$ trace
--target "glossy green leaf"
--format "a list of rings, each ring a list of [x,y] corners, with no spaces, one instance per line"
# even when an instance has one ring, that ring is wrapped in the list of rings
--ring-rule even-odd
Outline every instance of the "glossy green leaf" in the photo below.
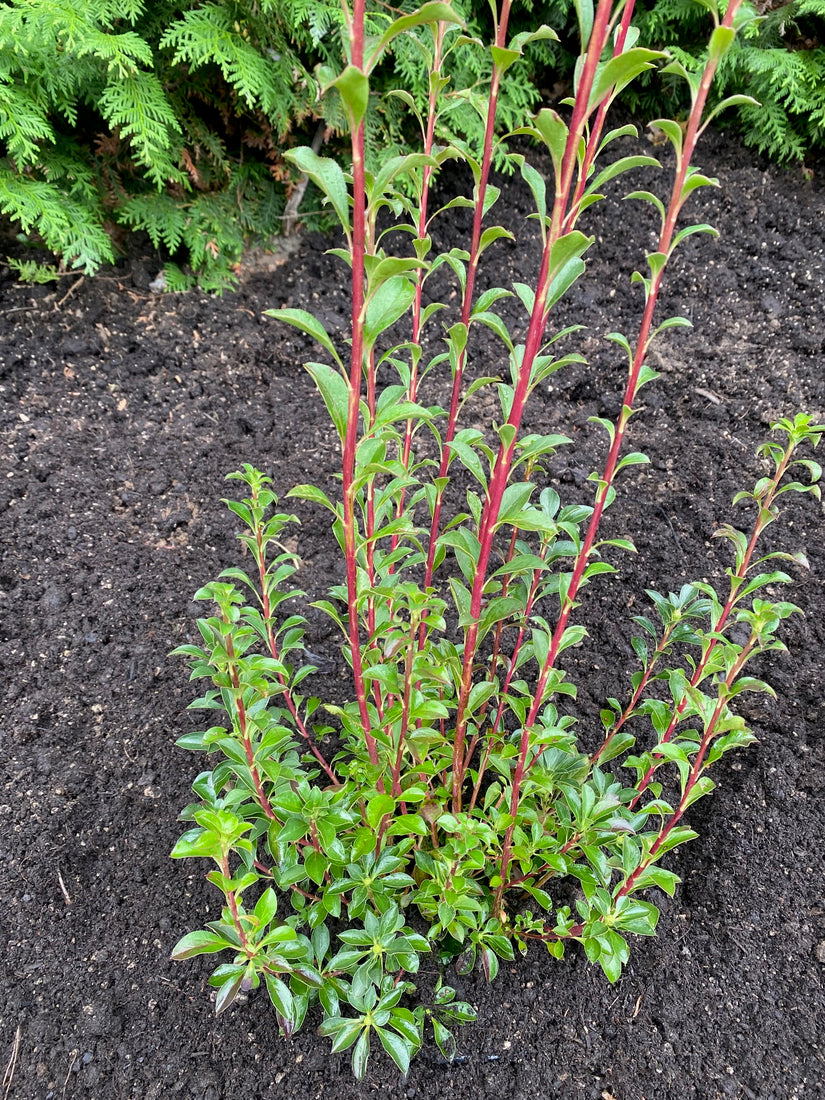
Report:
[[[605,183],[626,172],[639,167],[652,167],[661,168],[661,164],[656,158],[642,155],[635,155],[621,158],[614,162],[599,173],[588,186],[587,193],[599,190]]]
[[[284,322],[310,335],[327,350],[337,363],[341,364],[341,360],[325,328],[313,315],[302,309],[283,308],[264,311],[265,315]]]
[[[307,484],[300,484],[295,486],[286,493],[286,497],[294,497],[322,505],[334,514],[338,511],[327,496],[320,489],[313,485]]]
[[[408,1042],[405,1038],[383,1027],[376,1028],[382,1046],[396,1064],[403,1075],[408,1073],[412,1051]]]
[[[233,945],[215,933],[203,930],[190,933],[183,937],[175,946],[170,956],[174,961],[179,961],[193,957],[197,955],[213,953],[228,949],[232,950],[236,949]]]
[[[708,49],[708,58],[711,63],[718,64],[719,62],[729,50],[733,44],[736,32],[731,27],[721,26],[716,26],[712,32]]]
[[[322,158],[306,146],[284,152],[284,157],[290,161],[320,189],[332,206],[343,228],[348,231],[350,227],[349,206],[348,194],[343,171],[338,163],[330,158]]]
[[[430,23],[442,22],[463,25],[462,20],[450,3],[438,2],[428,2],[411,14],[402,16],[394,20],[383,34],[371,51],[367,64],[369,72],[376,65],[387,46],[399,35],[417,26]]]
[[[612,58],[600,67],[596,77],[590,99],[590,110],[594,109],[610,94],[615,94],[621,91],[639,75],[643,72],[652,69],[655,62],[665,56],[662,52],[636,47]]]
[[[360,1081],[365,1077],[370,1051],[370,1045],[369,1030],[364,1030],[354,1048],[352,1058],[352,1068],[355,1078]]]
[[[292,994],[287,985],[275,975],[265,972],[264,974],[267,991],[271,1002],[277,1013],[286,1021],[293,1021],[295,1012],[295,1007]]]
[[[325,364],[317,363],[306,363],[305,368],[313,379],[320,392],[341,441],[346,437],[349,404],[349,388],[347,383],[339,372]]]
[[[239,972],[233,974],[219,986],[216,996],[215,1005],[216,1015],[219,1015],[229,1008],[235,1000],[240,992],[245,974],[244,969],[239,968]]]
[[[367,304],[364,338],[366,345],[371,346],[381,334],[404,315],[412,304],[415,294],[415,284],[405,277],[399,275],[388,279],[382,283]]]
[[[368,823],[373,829],[377,829],[385,815],[394,813],[396,802],[391,796],[384,794],[377,794],[368,801],[366,811],[366,818]]]
[[[352,129],[356,129],[360,124],[366,112],[369,98],[369,80],[364,72],[350,64],[343,71],[332,83],[342,97]]]

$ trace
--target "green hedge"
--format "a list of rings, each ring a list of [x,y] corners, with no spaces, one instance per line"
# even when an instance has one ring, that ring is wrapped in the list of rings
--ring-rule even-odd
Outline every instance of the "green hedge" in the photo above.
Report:
[[[7,0],[0,8],[0,210],[27,235],[54,253],[62,267],[91,273],[112,260],[125,231],[143,230],[176,261],[166,264],[166,286],[180,290],[197,280],[204,289],[220,290],[234,282],[233,268],[249,240],[271,238],[280,228],[291,180],[282,155],[287,147],[322,137],[334,145],[344,126],[333,96],[318,102],[313,70],[340,52],[341,9],[338,0],[217,0],[173,4],[165,0]],[[762,100],[762,108],[742,107],[738,116],[746,141],[780,161],[800,160],[825,137],[825,49],[821,44],[825,0],[795,0],[768,14],[725,59],[716,95],[745,91]],[[572,0],[524,0],[513,5],[512,32],[546,22],[560,32],[560,44],[535,43],[523,61],[508,72],[500,115],[502,127],[518,124],[539,99],[539,90],[569,80],[575,22]],[[708,19],[700,0],[659,0],[637,6],[642,43],[670,49],[689,69],[700,66]],[[487,61],[470,45],[453,53],[451,128],[471,140],[480,135]],[[403,150],[410,125],[403,104],[376,94],[367,118],[374,148],[387,155]],[[374,78],[377,94],[399,83],[423,102],[427,90],[414,42],[405,37]],[[675,88],[654,78],[629,105],[646,113],[671,114],[682,107]],[[453,0],[473,30],[490,20],[488,0]],[[20,275],[40,280],[56,276],[58,269],[14,260]],[[385,4],[371,3],[374,31],[389,19]],[[393,9],[414,10],[417,0],[396,0]]]

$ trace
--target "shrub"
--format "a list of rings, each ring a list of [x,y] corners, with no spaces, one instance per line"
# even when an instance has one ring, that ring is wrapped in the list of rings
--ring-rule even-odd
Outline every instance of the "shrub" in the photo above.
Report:
[[[656,161],[630,155],[602,165],[603,152],[633,128],[605,129],[605,112],[621,89],[660,58],[632,43],[627,9],[614,11],[610,0],[582,13],[582,52],[575,95],[563,116],[546,108],[518,130],[546,149],[553,166],[553,190],[522,154],[510,154],[533,194],[543,241],[536,282],[473,293],[479,259],[507,230],[484,223],[498,195],[487,179],[494,151],[493,122],[501,79],[527,42],[507,37],[507,0],[496,22],[486,141],[477,154],[432,140],[444,93],[441,66],[457,36],[455,10],[435,2],[391,24],[380,39],[365,38],[363,0],[346,12],[352,54],[343,70],[324,74],[348,113],[352,144],[352,177],[333,160],[299,148],[290,157],[323,191],[345,234],[346,247],[333,250],[352,272],[352,321],[347,349],[339,348],[317,319],[297,308],[270,314],[315,338],[327,361],[306,364],[329,412],[341,450],[341,499],[333,502],[315,485],[294,486],[287,495],[326,507],[344,560],[346,579],[317,604],[340,629],[352,683],[352,700],[336,706],[304,693],[314,667],[303,645],[304,619],[294,611],[296,557],[282,548],[282,531],[295,517],[280,510],[269,479],[249,464],[230,476],[243,492],[227,504],[239,521],[247,568],[231,568],[195,595],[216,609],[198,622],[202,643],[176,649],[211,686],[192,706],[214,715],[215,725],[179,738],[179,746],[218,758],[193,783],[197,799],[181,815],[190,824],[171,854],[212,860],[208,880],[223,896],[221,918],[180,939],[172,958],[225,953],[210,979],[220,1013],[243,991],[265,986],[283,1034],[292,1034],[316,1006],[334,1052],[349,1049],[359,1078],[377,1041],[405,1073],[428,1028],[447,1058],[456,1050],[452,1027],[475,1015],[447,983],[413,997],[421,956],[435,950],[465,973],[480,965],[487,978],[535,940],[558,959],[573,941],[615,981],[629,957],[628,937],[654,934],[659,913],[649,891],[674,892],[679,878],[661,863],[666,854],[695,836],[685,815],[715,785],[708,772],[725,753],[755,740],[735,706],[743,691],[772,691],[747,668],[756,654],[784,648],[775,633],[796,607],[771,595],[787,579],[774,559],[804,562],[803,555],[763,551],[758,543],[785,492],[818,492],[819,465],[797,452],[825,431],[803,414],[773,426],[781,437],[759,448],[767,470],[751,490],[737,495],[755,513],[749,534],[725,524],[717,532],[734,551],[725,592],[703,581],[666,595],[650,592],[653,616],[637,616],[630,698],[606,700],[601,741],[584,748],[565,703],[577,693],[559,658],[586,634],[576,615],[583,587],[615,569],[606,559],[632,543],[598,534],[623,469],[647,460],[622,448],[642,388],[658,377],[644,362],[652,340],[684,318],[653,319],[663,275],[683,239],[710,226],[676,224],[693,191],[716,183],[692,165],[713,73],[735,38],[738,3],[715,20],[703,73],[667,66],[689,84],[692,107],[685,126],[657,120],[673,151],[674,181],[667,199],[639,190],[627,197],[649,204],[660,221],[660,240],[637,275],[645,305],[636,337],[609,334],[629,363],[623,407],[615,422],[597,420],[610,441],[602,469],[592,474],[593,505],[563,503],[541,476],[548,457],[571,441],[562,435],[522,434],[520,421],[529,396],[550,375],[582,357],[557,347],[576,330],[548,331],[555,304],[583,274],[592,240],[577,227],[607,180]],[[423,152],[393,159],[373,174],[364,164],[365,119],[371,75],[392,38],[423,25],[433,92],[423,124]],[[459,156],[471,166],[475,182],[472,198],[452,200],[475,210],[469,247],[432,255],[430,185],[443,162]],[[503,378],[469,373],[470,336],[484,325],[503,343]],[[502,417],[485,432],[459,424],[463,405],[485,386],[497,386]],[[423,308],[422,288],[433,272],[447,266],[462,292],[457,316],[438,301]],[[422,401],[429,374],[450,369],[453,383],[449,409]],[[378,219],[389,209],[410,241],[409,252],[389,255]],[[512,292],[524,308],[523,338],[514,335],[494,307]],[[424,330],[441,314],[445,349],[430,356]],[[465,489],[466,508],[448,510],[449,485]]]
[[[332,418],[342,449],[342,500],[334,504],[316,486],[296,486],[290,494],[328,507],[346,565],[346,581],[319,604],[341,628],[354,688],[353,702],[325,707],[302,688],[314,669],[303,652],[303,619],[280,611],[299,594],[287,587],[297,561],[281,549],[280,532],[294,517],[279,511],[267,478],[249,465],[234,475],[246,494],[228,505],[239,519],[251,569],[231,569],[196,595],[218,609],[198,623],[204,644],[179,649],[213,685],[193,706],[217,712],[219,723],[178,743],[221,758],[193,784],[199,800],[182,815],[192,823],[172,854],[213,859],[209,880],[225,897],[221,919],[179,941],[174,958],[227,951],[212,977],[218,1012],[263,981],[285,1034],[294,1031],[317,1002],[335,1050],[351,1048],[354,1072],[362,1077],[375,1039],[405,1071],[428,1023],[448,1057],[455,1047],[450,1027],[474,1015],[445,985],[418,1006],[406,1007],[421,955],[437,947],[465,971],[480,963],[488,977],[534,938],[559,957],[572,939],[615,981],[628,957],[627,935],[654,933],[658,912],[640,893],[654,887],[673,893],[678,880],[659,860],[695,835],[683,820],[690,805],[714,787],[707,770],[726,752],[754,739],[733,708],[741,691],[771,689],[745,672],[754,654],[780,647],[775,630],[796,608],[764,596],[787,575],[762,565],[782,553],[756,555],[758,541],[786,491],[815,491],[820,467],[795,453],[824,430],[804,416],[775,425],[787,441],[764,444],[770,470],[744,498],[757,506],[750,536],[726,525],[718,532],[734,546],[726,594],[702,582],[667,596],[650,593],[658,621],[639,616],[634,647],[640,661],[629,701],[607,700],[602,744],[583,750],[560,703],[575,692],[557,658],[585,634],[574,615],[581,587],[613,568],[601,555],[630,544],[597,536],[620,470],[645,458],[620,452],[640,388],[656,378],[643,359],[655,334],[685,321],[673,317],[652,328],[659,287],[673,252],[686,236],[710,226],[675,227],[689,193],[713,182],[690,165],[715,64],[731,45],[736,4],[713,32],[708,65],[698,78],[672,65],[690,85],[693,105],[686,128],[659,120],[677,161],[668,204],[647,192],[633,192],[661,216],[661,238],[640,281],[646,302],[638,337],[610,334],[628,356],[628,385],[618,422],[601,421],[611,443],[592,506],[564,505],[550,487],[538,488],[543,461],[568,439],[518,434],[525,401],[544,378],[579,356],[554,351],[563,333],[545,333],[552,306],[584,271],[590,239],[575,227],[605,181],[651,159],[628,156],[598,170],[596,154],[628,131],[604,132],[604,110],[623,85],[657,60],[648,50],[628,48],[622,20],[614,59],[599,61],[608,39],[610,4],[603,1],[583,33],[588,44],[568,122],[547,109],[521,130],[547,146],[556,176],[551,208],[542,178],[521,155],[512,157],[534,194],[543,237],[542,270],[534,287],[513,287],[528,316],[525,341],[517,343],[493,308],[509,291],[472,292],[478,260],[506,231],[482,224],[497,195],[487,182],[494,146],[491,127],[480,156],[433,143],[442,60],[454,39],[450,6],[429,3],[417,18],[430,18],[432,87],[423,154],[393,159],[376,174],[365,169],[364,138],[369,75],[390,38],[414,21],[399,19],[378,43],[364,43],[362,4],[351,14],[352,62],[327,80],[340,94],[353,137],[352,180],[335,163],[304,148],[290,155],[325,194],[346,233],[353,297],[350,366],[318,321],[299,309],[272,313],[316,338],[333,364],[308,364]],[[460,153],[473,170],[475,219],[471,247],[430,257],[428,200],[431,179],[444,160]],[[461,318],[445,327],[446,350],[425,363],[422,332],[440,306],[421,307],[423,281],[445,263],[454,271],[463,294]],[[509,356],[510,382],[467,375],[468,332],[481,323],[500,336]],[[498,385],[503,421],[486,435],[457,425],[462,402],[492,383]],[[376,218],[386,206],[409,218],[412,253],[386,256]],[[500,79],[526,42],[506,40],[506,3],[497,28],[488,117],[494,116]],[[420,388],[430,371],[449,363],[454,391],[449,411],[421,404]],[[445,489],[469,479],[466,512],[444,515]],[[554,883],[567,879],[578,885],[575,910],[559,902]],[[637,747],[639,719],[649,719],[654,737]],[[811,485],[785,479],[794,463],[807,472]],[[436,440],[435,458],[417,443],[422,431]],[[414,198],[392,186],[403,174],[412,182]],[[622,781],[607,765],[620,760],[632,778]],[[288,895],[293,914],[279,918],[279,895]],[[406,341],[391,338],[402,318],[409,327]],[[437,577],[447,564],[456,566],[444,587]]]

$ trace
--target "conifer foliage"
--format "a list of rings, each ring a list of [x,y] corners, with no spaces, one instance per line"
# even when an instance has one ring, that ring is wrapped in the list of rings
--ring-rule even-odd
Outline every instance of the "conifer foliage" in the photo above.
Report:
[[[220,290],[233,282],[233,270],[247,241],[277,234],[294,173],[282,154],[321,127],[331,142],[347,128],[344,113],[333,95],[321,103],[313,70],[339,54],[342,13],[338,0],[214,0],[208,3],[134,0],[10,0],[0,7],[0,212],[55,254],[65,268],[91,273],[114,258],[118,227],[143,231],[175,261],[166,264],[166,286],[180,290],[197,280],[204,289]],[[455,84],[462,92],[453,109],[454,131],[472,137],[482,124],[473,104],[474,87],[486,79],[488,62],[469,46],[454,52]],[[390,156],[406,147],[403,105],[390,102],[369,109],[366,123],[382,156]],[[422,61],[410,44],[376,78],[377,93],[399,73],[406,87],[424,103],[429,92]],[[514,76],[504,96],[504,123],[519,116],[539,98],[526,70]],[[371,3],[370,30],[380,35],[392,17],[386,5]],[[43,278],[32,261],[17,261],[18,272]],[[472,4],[466,0],[456,5],[470,21]],[[399,0],[392,10],[414,9],[411,0]]]
[[[166,287],[180,290],[195,283],[218,292],[231,283],[245,243],[277,234],[296,171],[284,154],[320,131],[331,146],[347,131],[345,112],[335,93],[320,99],[315,69],[339,55],[343,12],[337,0],[7,0],[0,7],[0,211],[27,237],[46,246],[66,269],[91,273],[115,259],[116,245],[129,230],[143,230],[166,256]],[[773,0],[759,0],[763,18],[752,25],[720,65],[717,94],[746,93],[761,103],[737,108],[747,141],[781,162],[798,160],[825,138],[825,0],[792,0],[775,8]],[[574,59],[564,46],[576,36],[575,0],[525,0],[514,8],[514,24],[546,22],[558,31],[561,41],[541,40],[528,45],[502,85],[498,116],[502,133],[538,103],[540,86],[562,93]],[[406,151],[411,135],[405,103],[382,93],[399,86],[424,110],[429,92],[421,51],[413,34],[395,42],[375,74],[365,122],[369,148],[385,159]],[[442,142],[480,139],[489,59],[471,43],[490,19],[487,0],[457,0],[453,7],[466,24],[467,42],[451,51],[444,67],[454,93],[440,120]],[[669,50],[691,72],[703,67],[704,0],[651,0],[635,5],[642,44]],[[368,33],[380,35],[394,15],[414,9],[414,0],[367,0]],[[630,105],[657,114],[674,110],[661,99],[677,95],[674,86],[653,78]],[[12,262],[21,275],[42,280],[49,271],[26,258]],[[317,208],[310,191],[302,210]]]
[[[757,102],[741,105],[719,120],[740,129],[746,142],[779,163],[790,164],[804,159],[812,150],[821,149],[825,138],[825,0],[758,0],[753,6],[760,17],[750,23],[720,64],[713,95],[716,103],[729,95],[746,94]],[[706,13],[702,0],[656,0],[636,7],[640,41],[653,48],[665,49],[690,71],[700,71],[706,60],[703,32]],[[682,92],[675,81],[664,87],[645,81],[647,89],[630,100],[631,106],[662,111],[662,93],[677,101]]]

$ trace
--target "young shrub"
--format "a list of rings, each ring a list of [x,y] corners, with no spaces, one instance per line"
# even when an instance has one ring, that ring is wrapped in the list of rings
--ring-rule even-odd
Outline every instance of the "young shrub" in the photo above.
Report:
[[[722,19],[715,8],[707,64],[699,75],[668,65],[687,82],[693,106],[686,125],[656,121],[673,147],[674,177],[669,197],[633,191],[659,215],[660,236],[638,281],[645,303],[636,335],[609,334],[629,364],[622,408],[615,422],[600,420],[609,442],[602,469],[594,473],[592,505],[566,504],[541,479],[543,462],[569,439],[522,432],[525,404],[543,380],[581,356],[557,350],[561,333],[552,327],[553,307],[585,272],[592,239],[580,227],[604,182],[654,159],[633,155],[602,165],[602,152],[633,127],[605,130],[606,109],[627,83],[662,59],[634,45],[629,6],[581,6],[583,44],[574,95],[562,115],[546,108],[517,130],[547,149],[553,168],[551,187],[520,153],[511,157],[533,193],[542,239],[536,282],[473,293],[480,258],[507,231],[486,221],[499,193],[489,182],[500,83],[528,40],[508,37],[509,0],[497,9],[483,149],[437,139],[447,95],[443,64],[462,32],[452,5],[432,2],[392,23],[378,40],[364,35],[364,0],[344,8],[351,49],[344,69],[322,75],[346,107],[352,139],[352,174],[308,149],[294,150],[292,160],[323,191],[347,241],[336,253],[351,272],[351,337],[343,352],[315,317],[300,309],[273,310],[271,315],[315,337],[325,361],[306,364],[328,410],[341,453],[341,497],[332,501],[316,485],[297,485],[286,495],[328,508],[345,563],[345,580],[317,604],[341,630],[353,694],[337,706],[305,693],[314,666],[303,645],[304,621],[294,610],[296,557],[283,549],[282,530],[296,518],[281,510],[269,478],[248,464],[232,475],[242,494],[227,504],[239,521],[246,560],[195,595],[214,609],[198,623],[203,642],[176,650],[210,686],[192,706],[209,712],[216,723],[177,742],[214,758],[193,784],[197,800],[182,813],[189,826],[171,854],[212,860],[208,879],[224,897],[221,917],[180,940],[172,957],[223,953],[211,979],[220,1013],[243,991],[265,985],[283,1034],[292,1034],[311,1015],[361,1078],[377,1044],[405,1071],[429,1030],[447,1058],[454,1053],[453,1026],[475,1015],[446,982],[420,1002],[413,994],[421,960],[429,951],[452,957],[461,974],[479,966],[488,978],[535,939],[558,959],[572,940],[615,982],[627,960],[630,935],[653,935],[659,915],[650,888],[673,894],[678,878],[662,864],[667,853],[695,836],[685,817],[694,802],[714,788],[709,770],[725,752],[754,740],[735,704],[743,691],[771,691],[747,668],[758,653],[782,647],[775,633],[794,605],[771,598],[768,587],[790,579],[771,560],[802,556],[762,552],[758,543],[785,492],[818,492],[819,465],[798,453],[825,431],[803,415],[774,425],[779,437],[760,448],[769,472],[737,497],[756,512],[749,534],[727,525],[718,531],[734,548],[725,592],[703,582],[664,596],[651,591],[653,617],[638,616],[630,699],[605,702],[602,743],[589,752],[579,744],[566,702],[577,690],[564,673],[563,654],[586,634],[576,615],[584,586],[615,568],[604,557],[633,544],[598,533],[624,468],[647,460],[622,448],[642,387],[657,379],[645,360],[653,338],[684,318],[653,319],[663,276],[682,240],[707,225],[677,225],[691,192],[714,183],[693,165],[714,70],[734,40],[740,4],[732,0]],[[368,172],[363,141],[371,74],[395,36],[414,32],[432,75],[421,151]],[[447,159],[469,163],[475,181],[472,197],[448,203],[473,207],[475,224],[467,248],[432,254],[431,180]],[[501,378],[471,370],[468,335],[476,325],[488,326],[503,343]],[[463,403],[484,386],[496,386],[502,413],[486,434],[461,422]],[[423,284],[445,264],[461,289],[459,310],[423,302]],[[388,208],[411,242],[406,254],[388,255],[380,218]],[[449,368],[454,386],[447,409],[426,402],[428,378]],[[524,308],[523,337],[511,332],[494,307],[513,292]],[[425,336],[436,317],[443,325],[443,349],[430,357]],[[448,486],[467,486],[463,510],[450,511]],[[561,882],[576,889],[574,908],[560,902]]]

